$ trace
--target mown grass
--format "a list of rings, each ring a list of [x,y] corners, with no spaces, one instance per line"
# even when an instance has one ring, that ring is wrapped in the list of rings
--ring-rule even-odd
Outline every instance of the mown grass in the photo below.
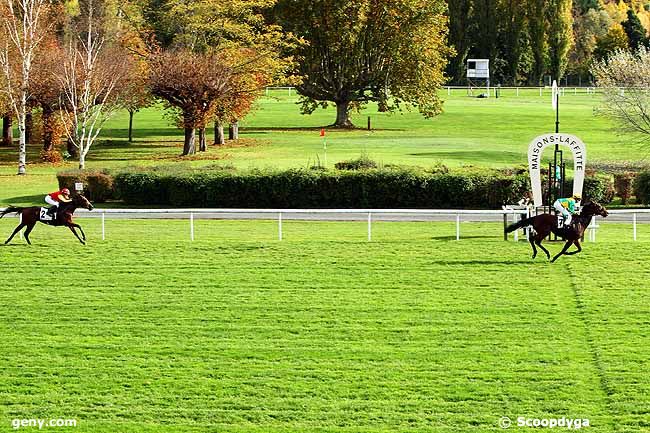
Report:
[[[190,242],[187,220],[147,221],[108,220],[106,241],[101,242],[99,221],[81,219],[91,242],[82,248],[67,230],[41,226],[32,233],[33,247],[14,241],[14,245],[0,248],[0,333],[3,337],[0,420],[8,431],[11,418],[78,418],[78,432],[171,432],[194,431],[245,432],[472,432],[501,431],[497,423],[501,416],[589,418],[594,432],[650,432],[650,393],[646,363],[649,353],[647,289],[650,230],[640,226],[640,242],[632,243],[630,225],[603,224],[598,243],[586,243],[584,253],[552,264],[530,261],[528,244],[501,241],[500,224],[463,223],[461,242],[445,240],[456,233],[452,223],[376,223],[372,242],[366,242],[365,223],[284,221],[285,241],[277,241],[276,222],[197,221],[196,242]],[[17,220],[0,220],[0,234],[7,235]]]
[[[112,168],[133,165],[171,165],[186,164],[202,166],[217,162],[242,168],[259,167],[306,167],[320,163],[331,167],[336,162],[366,155],[382,164],[395,164],[429,166],[441,163],[454,167],[465,165],[492,167],[526,165],[528,144],[534,137],[554,130],[554,116],[548,93],[541,97],[537,90],[525,90],[517,97],[513,90],[504,91],[501,98],[481,99],[467,97],[464,91],[455,89],[449,97],[444,91],[445,113],[432,119],[425,119],[415,111],[392,114],[378,112],[375,104],[352,116],[358,127],[365,127],[368,115],[371,119],[373,130],[327,131],[327,158],[319,134],[321,126],[330,124],[335,116],[333,108],[318,111],[309,117],[301,115],[294,95],[279,91],[259,100],[259,108],[242,121],[241,136],[245,141],[238,146],[211,147],[206,156],[180,160],[182,133],[163,116],[159,106],[135,114],[135,143],[126,143],[128,115],[122,112],[107,124],[102,135],[103,141],[90,151],[88,168]],[[596,115],[601,96],[569,93],[561,101],[561,130],[578,135],[587,144],[589,164],[596,160],[638,161],[647,159],[648,150],[638,137],[617,132],[609,119]],[[61,166],[30,165],[28,181],[15,176],[17,155],[15,149],[0,148],[0,204],[30,204],[42,201],[42,195],[56,187],[55,171],[65,168],[75,168],[75,162],[71,161]],[[38,162],[39,145],[30,146],[28,161]]]

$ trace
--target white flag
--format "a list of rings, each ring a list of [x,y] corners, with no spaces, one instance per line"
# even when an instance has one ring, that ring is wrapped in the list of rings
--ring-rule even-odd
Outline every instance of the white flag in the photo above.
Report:
[[[557,100],[559,93],[558,85],[556,80],[554,80],[552,86],[552,106],[553,110],[557,110],[557,104],[558,100]]]

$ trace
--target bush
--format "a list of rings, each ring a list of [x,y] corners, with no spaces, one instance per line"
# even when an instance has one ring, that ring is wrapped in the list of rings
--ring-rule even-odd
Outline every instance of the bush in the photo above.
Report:
[[[637,201],[638,202],[646,205],[650,204],[650,171],[645,171],[637,175],[634,182],[634,189]]]
[[[55,149],[47,151],[45,150],[41,150],[39,155],[41,160],[44,162],[50,163],[57,164],[61,163],[63,160],[63,156],[62,156],[60,151],[59,151]]]
[[[633,193],[633,182],[636,175],[635,173],[627,172],[622,173],[616,173],[614,176],[614,185],[617,196],[621,198],[621,202],[623,205],[627,204]]]
[[[83,193],[85,197],[94,202],[100,203],[105,201],[114,197],[114,182],[113,178],[108,172],[102,171],[93,171],[72,170],[57,173],[59,188],[67,188],[74,192],[75,188],[75,183],[80,182],[84,184],[84,189]]]
[[[377,168],[378,164],[367,156],[363,155],[358,158],[353,160],[342,161],[335,164],[335,168],[339,170],[363,170]]]

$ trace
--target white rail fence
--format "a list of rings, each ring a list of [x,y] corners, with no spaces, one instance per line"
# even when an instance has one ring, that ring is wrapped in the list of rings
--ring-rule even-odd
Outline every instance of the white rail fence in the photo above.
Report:
[[[455,240],[461,240],[461,223],[463,219],[482,222],[503,220],[504,224],[517,220],[526,216],[528,211],[519,209],[495,210],[456,210],[390,209],[231,209],[211,209],[207,208],[187,209],[101,209],[97,208],[92,211],[78,209],[74,216],[80,218],[101,218],[102,241],[106,239],[108,233],[107,228],[107,219],[184,219],[188,220],[189,235],[191,240],[195,240],[195,219],[203,219],[242,220],[240,219],[277,220],[278,239],[283,241],[283,223],[287,220],[340,221],[367,221],[367,235],[368,241],[372,241],[372,232],[373,222],[380,221],[406,222],[411,221],[448,222],[455,221]],[[514,239],[519,240],[519,233],[515,231]]]
[[[453,86],[442,86],[450,97],[454,91],[460,91],[466,93],[471,92],[482,93],[483,91],[488,92],[490,96],[494,95],[496,90],[503,91],[509,91],[517,96],[521,96],[519,92],[529,94],[533,92],[542,96],[546,94],[550,95],[552,91],[552,87],[546,86],[493,86],[489,88],[477,86]],[[561,96],[582,94],[593,95],[597,93],[597,88],[588,86],[566,86],[559,88]],[[297,90],[293,87],[287,86],[285,87],[269,87],[265,88],[265,96],[270,96],[272,92],[279,92],[277,91],[287,92],[288,96],[297,95]]]
[[[335,221],[367,221],[367,240],[372,241],[373,222],[381,221],[402,222],[417,221],[440,222],[455,222],[455,240],[461,240],[461,222],[467,221],[486,222],[501,222],[505,225],[530,215],[530,209],[466,210],[436,209],[431,210],[415,209],[217,209],[199,208],[195,209],[95,209],[91,212],[80,208],[74,216],[81,218],[101,218],[102,241],[107,238],[107,219],[187,219],[189,236],[192,241],[196,238],[195,219],[222,220],[277,220],[278,240],[283,240],[283,222],[290,220]],[[637,241],[639,216],[643,217],[643,222],[650,223],[650,209],[623,209],[609,211],[610,218],[618,222],[630,222],[632,226],[632,240]],[[588,229],[588,239],[595,243],[597,230],[602,217],[594,217]],[[525,229],[513,232],[514,241],[519,241],[521,231],[523,240],[527,238]]]

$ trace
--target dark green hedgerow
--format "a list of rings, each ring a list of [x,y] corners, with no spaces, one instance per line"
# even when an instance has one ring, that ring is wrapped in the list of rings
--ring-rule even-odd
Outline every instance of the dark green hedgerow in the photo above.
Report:
[[[255,170],[243,172],[223,171],[196,171],[167,173],[160,171],[132,171],[119,173],[115,177],[116,195],[130,205],[166,205],[180,207],[304,208],[496,208],[506,203],[515,203],[530,189],[527,174],[505,174],[497,172],[433,173],[419,170],[389,169],[374,169],[359,171],[334,171],[300,170],[272,171]],[[605,177],[588,177],[585,182],[585,197],[605,203],[611,201],[613,191],[611,178]]]

